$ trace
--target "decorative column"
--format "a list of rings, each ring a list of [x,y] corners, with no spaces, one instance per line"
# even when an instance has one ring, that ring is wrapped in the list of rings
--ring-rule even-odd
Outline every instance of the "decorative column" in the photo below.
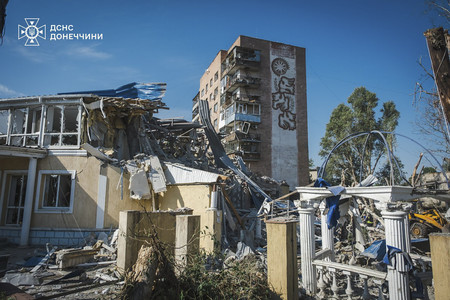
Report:
[[[395,266],[388,266],[389,299],[394,300],[409,300],[410,296],[409,279],[407,267],[404,258],[401,254],[397,253],[395,256]],[[395,247],[405,252],[407,251],[407,243],[405,217],[407,214],[402,211],[384,211],[381,213],[385,223],[385,229],[386,245]]]
[[[303,287],[308,293],[312,295],[316,293],[316,274],[315,269],[312,263],[315,255],[314,225],[314,208],[299,208],[300,235],[301,257],[302,283]]]
[[[319,207],[320,208],[321,218],[321,225],[322,245],[322,249],[329,249],[331,250],[330,255],[326,258],[331,261],[335,261],[334,242],[334,228],[328,229],[327,220],[327,214],[324,214],[325,208],[326,208],[325,201],[322,201]]]
[[[406,248],[406,252],[410,253],[411,251],[411,236],[409,222],[409,208],[408,211],[405,212],[405,236]]]
[[[27,177],[27,182],[25,198],[23,217],[21,231],[20,242],[20,246],[27,246],[28,244],[30,227],[31,223],[31,218],[34,195],[34,189],[35,183],[37,162],[37,158],[30,158],[29,163]]]

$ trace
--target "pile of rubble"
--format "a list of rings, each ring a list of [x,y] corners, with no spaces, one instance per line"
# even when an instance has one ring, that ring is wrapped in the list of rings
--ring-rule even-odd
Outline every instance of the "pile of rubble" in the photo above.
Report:
[[[4,276],[0,283],[0,296],[17,297],[21,299],[52,299],[64,297],[66,299],[116,299],[116,293],[121,290],[124,283],[122,274],[118,271],[116,265],[118,229],[109,236],[103,233],[86,241],[91,245],[78,248],[69,248],[59,249],[48,244],[45,250],[36,247],[31,254],[29,249],[7,248],[3,250],[9,252],[10,263]]]

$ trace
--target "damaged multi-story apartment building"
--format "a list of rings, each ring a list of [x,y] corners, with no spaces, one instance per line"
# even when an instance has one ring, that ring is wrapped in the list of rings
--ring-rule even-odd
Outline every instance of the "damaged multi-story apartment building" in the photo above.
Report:
[[[168,109],[162,100],[166,88],[166,84],[141,84],[133,83],[114,90],[98,91],[4,99],[0,99],[0,237],[22,245],[33,244],[74,245],[81,244],[91,235],[119,228],[119,211],[128,210],[154,211],[190,207],[196,215],[204,216],[211,203],[211,196],[222,175],[200,168],[204,159],[201,136],[196,136],[196,130],[200,125],[180,120],[160,120],[152,117],[161,109]],[[162,166],[158,156],[165,158]]]
[[[207,100],[210,108],[211,122],[217,132],[221,134],[226,153],[231,156],[241,156],[252,171],[279,180],[286,180],[291,188],[308,184],[308,147],[305,48],[244,36],[239,36],[228,50],[220,50],[201,78],[199,92],[193,100],[193,121],[199,121],[199,100]]]

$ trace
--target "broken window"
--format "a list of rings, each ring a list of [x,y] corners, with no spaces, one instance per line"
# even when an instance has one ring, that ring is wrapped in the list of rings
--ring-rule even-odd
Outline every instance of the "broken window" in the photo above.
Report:
[[[25,128],[26,114],[27,109],[14,109],[12,112],[11,118],[11,122],[10,129],[11,127],[10,136],[10,140],[9,144],[15,146],[22,146],[23,144],[24,132]]]
[[[238,113],[243,114],[247,114],[247,105],[245,104],[238,104],[237,114]]]
[[[29,108],[28,111],[28,115],[26,123],[26,137],[25,145],[28,146],[37,146],[39,143],[39,135],[41,128],[42,107],[38,107],[36,108]]]
[[[9,110],[0,110],[0,144],[7,144],[8,122],[9,118]]]
[[[80,111],[78,106],[48,106],[46,114],[46,120],[44,138],[44,146],[57,146],[78,145],[79,128],[78,124],[80,115]]]
[[[40,181],[43,184],[39,184],[41,191],[40,193],[41,199],[39,203],[39,210],[52,209],[69,210],[73,204],[74,191],[75,179],[75,171],[40,171],[39,183]]]
[[[24,174],[20,175],[11,175],[10,180],[8,198],[7,207],[6,218],[5,225],[20,225],[22,222],[26,191],[27,175]]]
[[[0,144],[4,144],[18,146],[63,146],[74,145],[79,146],[80,130],[79,125],[81,118],[81,106],[77,105],[65,106],[67,105],[51,106],[40,105],[23,108],[18,108],[7,110],[0,110]]]
[[[70,202],[71,180],[70,175],[45,175],[44,188],[43,203],[43,207],[60,208],[66,208],[70,206]]]

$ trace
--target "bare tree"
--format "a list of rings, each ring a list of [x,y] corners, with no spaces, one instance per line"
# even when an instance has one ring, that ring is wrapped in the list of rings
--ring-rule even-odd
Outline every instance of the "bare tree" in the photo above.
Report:
[[[450,140],[448,124],[444,115],[440,100],[435,87],[430,90],[423,87],[423,83],[418,82],[416,84],[416,88],[413,105],[417,108],[418,112],[415,123],[419,131],[429,143],[431,145],[430,150],[435,153],[448,156],[450,153]],[[427,75],[434,79],[432,74],[424,68]],[[419,61],[419,65],[423,66]]]

